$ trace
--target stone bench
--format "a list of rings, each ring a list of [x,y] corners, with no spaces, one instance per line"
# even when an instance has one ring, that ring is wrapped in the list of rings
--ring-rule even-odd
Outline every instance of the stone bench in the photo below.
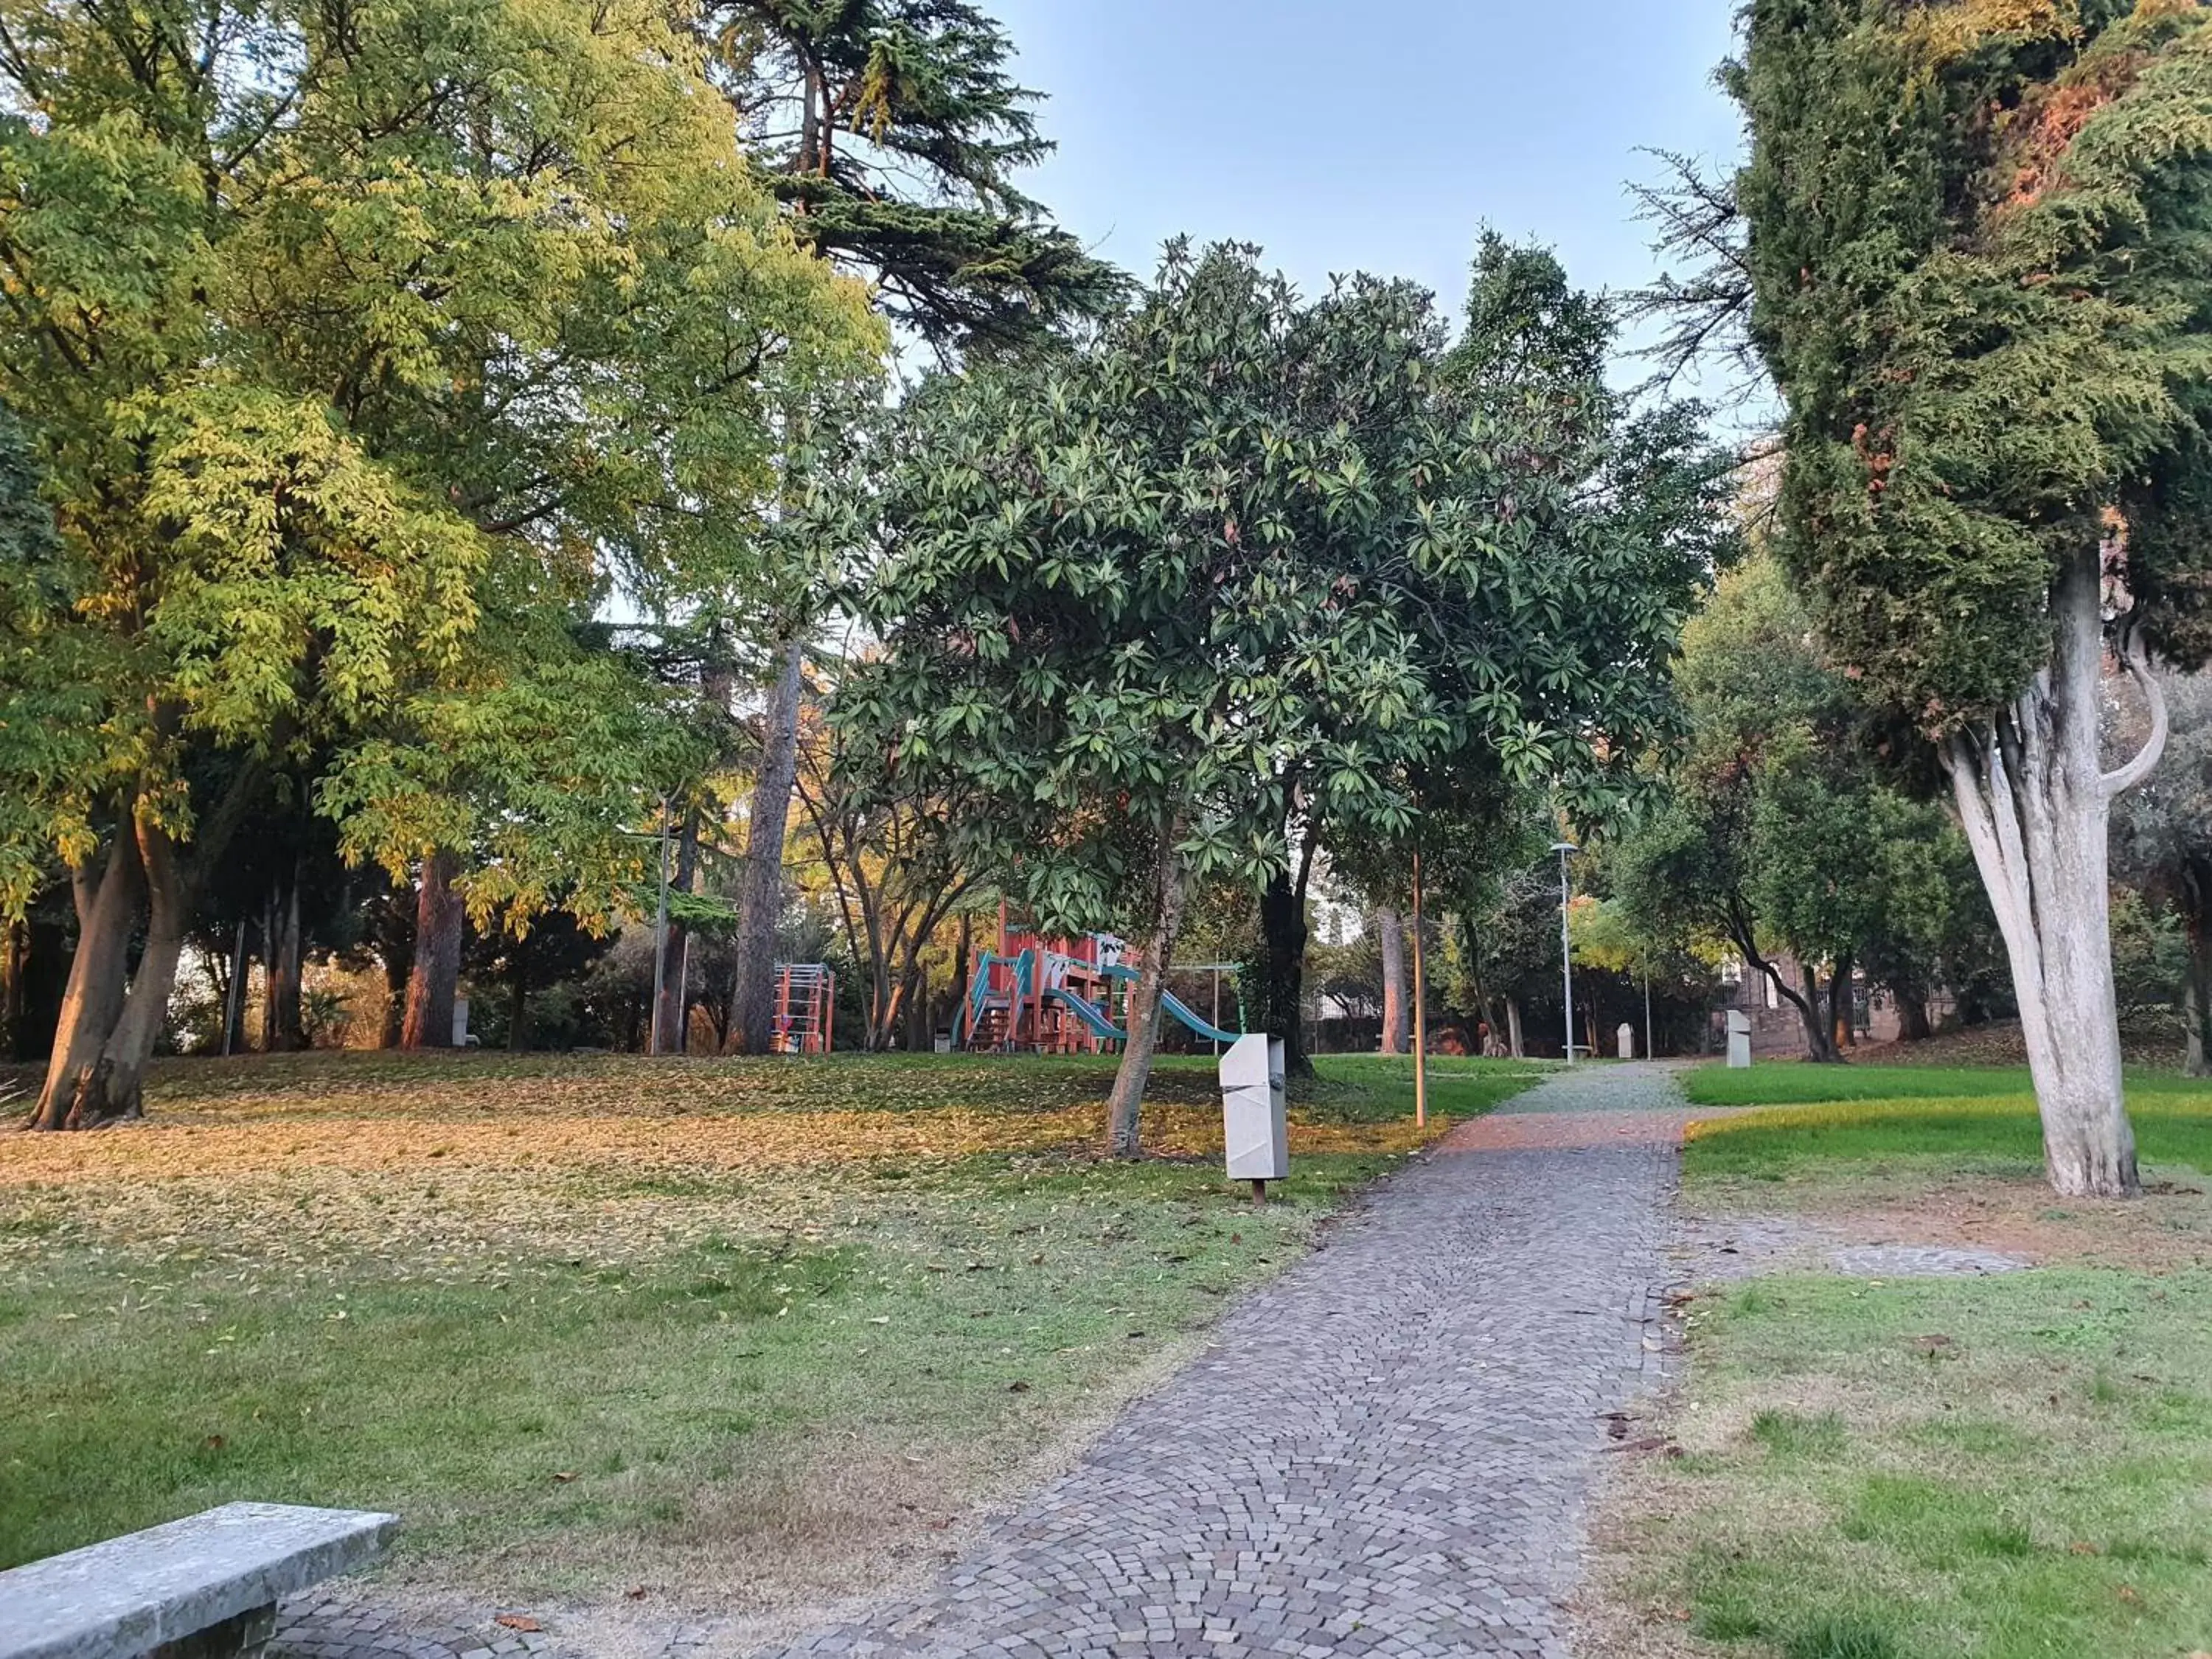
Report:
[[[160,1526],[0,1572],[0,1659],[213,1659],[257,1654],[273,1632],[277,1601],[289,1595],[377,1559],[398,1522],[390,1515],[267,1504],[234,1503]]]

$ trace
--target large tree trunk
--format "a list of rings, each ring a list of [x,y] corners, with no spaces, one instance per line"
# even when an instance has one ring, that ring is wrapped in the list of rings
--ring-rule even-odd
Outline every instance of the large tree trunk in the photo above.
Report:
[[[22,1053],[26,1003],[25,983],[27,974],[29,932],[27,922],[13,919],[6,924],[4,946],[0,948],[0,1054],[12,1060]]]
[[[688,1049],[688,1012],[690,994],[686,972],[689,932],[687,925],[672,915],[666,927],[660,974],[661,1000],[658,1029],[661,1032],[664,1052],[681,1054]],[[671,878],[671,890],[689,895],[693,890],[698,863],[700,826],[697,808],[688,809],[678,840],[675,866]]]
[[[1407,1051],[1409,1024],[1405,939],[1401,920],[1395,909],[1385,907],[1374,911],[1382,977],[1382,1053],[1401,1055]]]
[[[1303,980],[1310,932],[1302,891],[1286,870],[1271,876],[1261,895],[1260,910],[1262,939],[1261,983],[1259,998],[1264,1015],[1263,1030],[1285,1042],[1285,1075],[1311,1076],[1313,1068],[1304,1044]]]
[[[1800,965],[1802,983],[1801,991],[1794,994],[1784,987],[1783,994],[1796,1008],[1803,1030],[1807,1060],[1815,1063],[1834,1063],[1841,1059],[1836,1046],[1832,1004],[1823,1000],[1818,969],[1809,963]]]
[[[416,938],[399,1044],[406,1051],[451,1048],[465,916],[464,901],[453,884],[460,870],[457,855],[442,850],[425,858],[417,896]]]
[[[1906,1043],[1928,1040],[1933,1034],[1926,993],[1917,987],[1891,987],[1896,1003],[1899,1022],[1899,1040]]]
[[[931,1010],[928,972],[926,965],[916,963],[910,967],[905,983],[906,997],[904,1047],[908,1053],[926,1053],[931,1050]]]
[[[1510,1052],[1512,1058],[1517,1060],[1525,1059],[1522,1013],[1517,997],[1508,997],[1505,1000],[1508,1027],[1508,1038]]]
[[[263,1049],[266,1053],[296,1052],[306,1047],[302,1006],[302,945],[299,865],[297,861],[280,890],[271,894],[267,911],[269,924],[265,931],[267,964],[263,1024]]]
[[[1140,1106],[1157,1051],[1162,1018],[1162,1000],[1183,918],[1187,878],[1176,843],[1180,832],[1172,826],[1164,833],[1158,873],[1158,890],[1153,925],[1146,941],[1139,979],[1128,1000],[1125,1042],[1109,1098],[1108,1114],[1109,1150],[1113,1157],[1132,1160],[1139,1155]]]
[[[161,828],[142,821],[137,836],[149,902],[146,939],[119,1017],[102,1053],[94,1079],[80,1088],[70,1113],[70,1127],[82,1127],[142,1115],[144,1073],[167,1022],[182,949],[192,908],[191,881],[173,841]]]
[[[2151,734],[2133,762],[2110,775],[2102,770],[2099,738],[2103,652],[2099,555],[2087,550],[2069,562],[2051,592],[2056,643],[2049,668],[1992,720],[1948,738],[1942,751],[1957,809],[2005,939],[2042,1121],[2047,1174],[2062,1196],[2134,1196],[2141,1191],[2134,1137],[2125,1109],[2108,916],[2107,828],[2112,800],[2147,775],[2164,749],[2168,726],[2164,699],[2139,648],[2131,642],[2124,663],[2151,707]]]
[[[792,795],[796,783],[798,725],[803,681],[805,638],[799,633],[784,644],[779,677],[766,714],[761,768],[752,801],[734,957],[732,1045],[738,1051],[756,1054],[769,1053],[775,1009],[776,937],[782,910],[783,854]]]
[[[79,933],[43,1090],[28,1122],[33,1128],[56,1130],[68,1127],[80,1091],[98,1094],[97,1076],[101,1054],[122,1012],[128,981],[129,955],[145,883],[129,803],[102,872],[95,882],[86,872],[78,874]]]
[[[510,981],[509,1025],[507,1048],[513,1053],[526,1053],[530,1047],[529,1013],[530,985],[527,973],[518,965]]]

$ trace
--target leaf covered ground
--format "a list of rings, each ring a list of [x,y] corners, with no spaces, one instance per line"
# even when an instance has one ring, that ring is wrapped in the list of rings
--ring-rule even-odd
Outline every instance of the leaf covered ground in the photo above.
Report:
[[[1144,1126],[1152,1158],[1124,1166],[1098,1158],[1107,1064],[963,1057],[774,1062],[330,1055],[169,1065],[139,1126],[79,1136],[0,1136],[0,1384],[17,1407],[0,1419],[0,1565],[241,1497],[394,1509],[405,1517],[401,1575],[527,1593],[693,1598],[735,1584],[751,1604],[848,1593],[890,1561],[932,1559],[980,1503],[1015,1489],[1191,1345],[1233,1297],[1291,1261],[1349,1193],[1435,1133],[1534,1080],[1529,1068],[1449,1060],[1434,1078],[1435,1121],[1417,1132],[1402,1061],[1334,1060],[1293,1114],[1294,1178],[1264,1210],[1224,1182],[1209,1063],[1167,1066]]]

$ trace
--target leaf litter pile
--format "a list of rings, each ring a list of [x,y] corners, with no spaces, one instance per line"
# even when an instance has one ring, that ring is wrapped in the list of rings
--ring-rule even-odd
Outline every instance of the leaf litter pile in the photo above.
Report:
[[[1096,1164],[1108,1070],[1097,1066],[963,1059],[937,1065],[862,1060],[703,1062],[316,1054],[172,1063],[158,1070],[143,1122],[87,1134],[0,1134],[0,1261],[23,1269],[55,1253],[123,1252],[151,1267],[223,1262],[255,1274],[320,1276],[336,1268],[435,1279],[503,1278],[532,1258],[605,1266],[650,1260],[717,1240],[813,1238],[873,1230],[890,1194],[938,1188],[966,1171],[1079,1174]],[[1175,1160],[1218,1160],[1222,1130],[1206,1071],[1163,1071],[1143,1130],[1148,1150]],[[1402,1155],[1432,1137],[1404,1120],[1352,1123],[1293,1113],[1293,1154]]]
[[[1044,1457],[1304,1246],[1340,1191],[1422,1144],[1391,1087],[1330,1084],[1293,1115],[1297,1171],[1283,1201],[1258,1211],[1224,1179],[1211,1066],[1164,1066],[1136,1166],[1100,1157],[1109,1063],[871,1059],[768,1062],[320,1054],[162,1064],[141,1123],[75,1136],[0,1133],[0,1386],[44,1406],[0,1427],[0,1567],[239,1497],[392,1509],[408,1516],[396,1570],[434,1583],[605,1597],[641,1587],[766,1606],[875,1584],[886,1560],[926,1567],[971,1506],[1006,1498]]]

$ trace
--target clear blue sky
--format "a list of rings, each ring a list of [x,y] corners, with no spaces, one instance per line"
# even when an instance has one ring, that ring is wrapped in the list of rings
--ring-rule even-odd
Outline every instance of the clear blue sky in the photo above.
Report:
[[[1729,51],[1735,0],[985,0],[1016,40],[1024,82],[1049,95],[1042,118],[1060,152],[1027,182],[1064,224],[1121,264],[1148,276],[1158,243],[1176,233],[1255,241],[1310,292],[1333,272],[1358,269],[1423,281],[1455,310],[1480,225],[1554,245],[1577,284],[1598,289],[1635,286],[1653,270],[1645,228],[1632,221],[1623,184],[1656,170],[1641,147],[1734,156],[1739,129],[1711,73]]]

